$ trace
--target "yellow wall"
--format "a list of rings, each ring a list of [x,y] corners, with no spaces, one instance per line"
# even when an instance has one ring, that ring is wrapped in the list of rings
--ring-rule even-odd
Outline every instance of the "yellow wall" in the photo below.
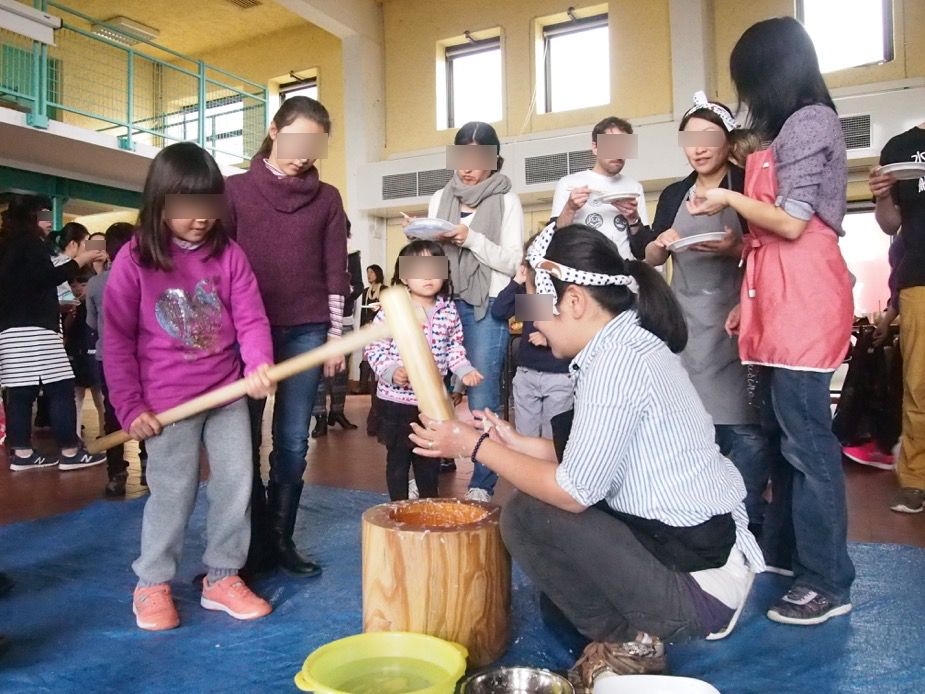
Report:
[[[385,29],[386,154],[452,144],[453,130],[439,130],[436,123],[437,97],[435,50],[437,43],[462,34],[466,30],[474,33],[500,27],[504,76],[503,119],[495,125],[500,137],[517,136],[526,119],[533,92],[535,75],[535,20],[564,11],[561,0],[513,0],[502,3],[491,0],[471,0],[465,3],[437,2],[423,3],[418,0],[391,0],[383,4]],[[527,123],[527,133],[582,126],[615,114],[630,118],[669,113],[672,109],[668,0],[610,0],[609,7],[611,42],[611,105],[550,114],[532,114]],[[599,3],[575,4],[577,14],[582,17],[582,9]]]
[[[125,222],[133,224],[137,223],[138,212],[130,210],[103,213],[79,217],[73,217],[64,221],[75,221],[81,223],[88,229],[91,234],[98,233],[104,233],[111,224],[118,222]]]
[[[303,26],[253,38],[247,42],[193,56],[210,64],[258,84],[268,84],[273,80],[292,71],[300,75],[311,69],[317,70],[320,100],[329,111],[333,122],[328,159],[318,163],[322,178],[338,188],[345,195],[346,177],[345,148],[343,134],[344,112],[343,65],[340,39],[308,23]],[[272,118],[278,103],[276,96],[271,93],[267,119]]]

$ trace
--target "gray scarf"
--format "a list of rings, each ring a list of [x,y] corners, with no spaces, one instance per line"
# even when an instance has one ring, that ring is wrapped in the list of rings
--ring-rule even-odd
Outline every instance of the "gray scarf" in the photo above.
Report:
[[[482,234],[495,245],[499,242],[503,217],[503,196],[512,188],[510,179],[503,174],[495,174],[475,186],[466,186],[456,173],[443,190],[437,213],[438,217],[454,224],[461,223],[460,204],[477,209],[478,214],[474,218],[470,228]],[[458,297],[473,306],[476,321],[481,320],[486,314],[492,268],[480,262],[470,250],[451,243],[444,243],[443,247],[449,259],[450,276]]]

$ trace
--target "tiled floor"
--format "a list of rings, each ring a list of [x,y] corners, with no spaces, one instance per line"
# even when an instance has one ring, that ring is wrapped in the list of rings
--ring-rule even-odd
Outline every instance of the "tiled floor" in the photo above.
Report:
[[[80,471],[60,472],[56,469],[22,473],[10,473],[5,455],[0,452],[0,525],[76,510],[102,498],[106,479],[105,466]],[[363,425],[368,407],[368,396],[349,396],[346,415],[361,428],[354,431],[330,430],[328,436],[311,442],[305,481],[313,484],[385,492],[385,450],[375,440],[366,436]],[[892,473],[845,462],[849,511],[849,537],[852,541],[907,544],[925,547],[925,514],[909,515],[890,512],[888,502],[895,489],[895,479]],[[461,470],[441,476],[442,494],[447,496],[464,495],[470,471]],[[129,444],[130,462],[129,497],[145,493],[140,485],[136,446]],[[89,401],[84,413],[87,440],[96,436],[96,418]],[[496,500],[502,504],[510,495],[511,488],[502,479],[497,487]],[[264,466],[268,455],[269,430],[265,425]]]

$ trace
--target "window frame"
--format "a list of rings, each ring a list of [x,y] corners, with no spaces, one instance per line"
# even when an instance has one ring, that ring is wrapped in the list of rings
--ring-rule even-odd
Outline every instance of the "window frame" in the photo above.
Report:
[[[317,91],[320,97],[320,90],[317,76],[311,76],[300,80],[283,83],[278,86],[278,93],[281,106],[288,94],[292,92],[314,87]]]
[[[576,18],[563,22],[542,26],[542,43],[544,54],[544,84],[545,88],[544,99],[544,113],[553,113],[552,102],[553,98],[552,91],[552,39],[563,36],[579,33],[593,29],[609,27],[609,12],[604,12],[593,16]]]
[[[454,72],[453,64],[455,60],[497,50],[500,56],[502,48],[500,35],[480,40],[471,39],[465,43],[448,46],[444,49],[444,56],[446,77],[447,121],[447,129],[452,129],[456,127],[455,121]]]
[[[882,36],[883,58],[875,61],[857,64],[831,71],[836,72],[858,68],[869,67],[884,64],[895,60],[895,46],[893,12],[893,0],[880,0],[882,21]],[[805,6],[806,0],[795,0],[795,18],[805,27]]]

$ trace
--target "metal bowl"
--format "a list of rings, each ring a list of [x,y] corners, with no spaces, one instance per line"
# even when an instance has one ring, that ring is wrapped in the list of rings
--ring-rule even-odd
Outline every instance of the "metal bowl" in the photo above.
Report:
[[[466,679],[461,686],[459,694],[574,694],[574,688],[565,678],[548,670],[523,667],[503,667],[489,670],[474,674]]]

